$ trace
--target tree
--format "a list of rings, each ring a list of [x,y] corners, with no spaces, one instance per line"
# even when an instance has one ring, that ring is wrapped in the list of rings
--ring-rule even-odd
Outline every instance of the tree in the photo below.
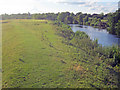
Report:
[[[117,28],[116,33],[120,38],[120,19],[117,24]]]
[[[85,26],[87,21],[88,23],[88,19],[89,19],[87,15],[86,15],[84,19],[83,17],[83,23]]]
[[[78,17],[78,23],[82,25],[83,23],[83,17],[84,19],[83,14],[80,14]]]
[[[68,16],[70,16],[70,13],[68,12],[62,12],[61,14],[60,12],[57,18],[59,21],[64,22],[64,19]]]
[[[67,24],[72,24],[73,22],[73,17],[71,16],[66,16],[64,22]]]
[[[109,27],[110,25],[109,31],[110,33],[115,34],[115,24],[114,17],[111,17],[109,21]]]

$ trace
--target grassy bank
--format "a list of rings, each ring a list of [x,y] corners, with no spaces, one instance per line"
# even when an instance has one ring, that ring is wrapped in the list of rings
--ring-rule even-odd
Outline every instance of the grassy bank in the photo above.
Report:
[[[29,88],[42,88],[40,87],[47,88],[57,88],[55,87],[62,88],[68,87],[71,88],[92,88],[90,87],[96,88],[105,87],[103,88],[113,87],[115,88],[119,86],[118,75],[119,77],[119,69],[117,69],[117,66],[113,67],[112,68],[111,63],[114,59],[112,56],[111,59],[108,55],[103,53],[103,49],[100,49],[97,44],[97,41],[92,42],[86,34],[81,32],[73,33],[70,27],[67,26],[58,22],[53,23],[55,22],[44,20],[5,20],[2,22],[7,22],[2,24],[3,29],[3,33],[2,50],[3,50],[2,59],[3,76],[2,83],[3,83],[2,87],[5,88],[22,88],[20,87]],[[109,64],[108,61],[112,61]]]

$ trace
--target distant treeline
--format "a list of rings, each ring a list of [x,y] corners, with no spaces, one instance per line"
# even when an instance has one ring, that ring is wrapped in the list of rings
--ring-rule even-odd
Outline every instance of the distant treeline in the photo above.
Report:
[[[42,19],[53,20],[53,21],[57,20],[65,23],[66,24],[74,24],[87,25],[100,28],[107,29],[109,33],[114,34],[120,37],[120,10],[115,11],[117,12],[105,14],[104,13],[98,14],[89,14],[80,12],[76,14],[68,12],[63,12],[55,14],[56,13],[47,13],[39,14],[41,13],[37,14],[31,14],[28,12],[29,13],[19,14],[13,14],[9,15],[7,14],[3,14],[2,17],[3,20],[8,19]]]

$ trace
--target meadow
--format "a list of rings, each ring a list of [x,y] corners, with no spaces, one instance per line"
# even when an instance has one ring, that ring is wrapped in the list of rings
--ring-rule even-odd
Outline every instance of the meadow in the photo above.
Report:
[[[107,54],[103,54],[102,47],[97,48],[97,41],[92,42],[89,38],[88,36],[81,32],[73,33],[69,26],[65,25],[58,24],[58,22],[54,23],[53,21],[43,20],[35,20],[19,19],[15,20],[3,20],[2,23],[2,29],[3,27],[2,34],[2,87],[5,88],[68,88],[102,88],[100,87],[109,88],[118,88],[119,86],[119,72],[117,68],[119,68],[117,66],[113,67],[109,64],[115,59],[107,56]]]

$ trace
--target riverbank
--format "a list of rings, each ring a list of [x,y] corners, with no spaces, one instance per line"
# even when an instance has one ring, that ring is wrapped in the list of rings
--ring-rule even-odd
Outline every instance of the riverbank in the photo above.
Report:
[[[98,47],[97,41],[91,41],[89,37],[83,32],[78,32],[74,33],[71,29],[70,26],[64,24],[60,22],[54,22],[46,20],[4,20],[9,23],[4,23],[2,24],[3,30],[3,45],[2,49],[3,53],[2,57],[2,87],[5,88],[68,88],[104,88],[117,88],[120,86],[118,81],[119,77],[119,69],[118,64],[114,63],[115,60],[117,60],[117,54],[115,50],[117,48],[115,48],[113,53],[110,49],[106,49],[106,52],[105,51],[102,47]],[[116,54],[116,57],[112,55]]]

